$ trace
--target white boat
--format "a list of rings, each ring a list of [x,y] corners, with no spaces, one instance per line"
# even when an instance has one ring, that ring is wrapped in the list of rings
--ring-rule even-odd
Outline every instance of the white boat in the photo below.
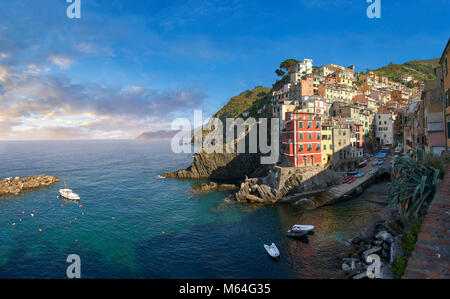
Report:
[[[288,230],[286,235],[289,237],[294,238],[300,238],[308,234],[308,232],[306,231],[300,231]]]
[[[264,245],[264,247],[267,253],[273,258],[278,258],[280,255],[280,253],[278,249],[274,243],[271,244],[273,245]]]
[[[311,225],[295,225],[292,227],[292,231],[295,232],[309,232],[313,231],[315,227]]]
[[[67,188],[65,183],[64,185],[64,189],[60,189],[59,192],[60,196],[63,198],[70,200],[80,200],[80,199],[79,195],[75,194],[72,190]]]

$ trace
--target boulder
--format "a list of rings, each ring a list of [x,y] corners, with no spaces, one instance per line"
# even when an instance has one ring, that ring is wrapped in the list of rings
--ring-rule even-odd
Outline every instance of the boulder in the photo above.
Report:
[[[390,251],[389,263],[392,264],[393,264],[398,254],[403,255],[404,255],[404,251],[401,245],[401,241],[399,237],[396,237],[391,244]]]
[[[263,203],[265,202],[264,199],[261,198],[254,195],[249,194],[245,194],[245,198],[251,203]]]
[[[363,252],[362,257],[365,262],[367,258],[370,255],[375,254],[381,252],[382,248],[377,246],[378,247],[374,247],[367,250]]]
[[[390,243],[393,241],[393,236],[389,233],[386,231],[382,231],[378,233],[375,237],[376,239],[380,239],[384,241],[386,241]]]
[[[349,274],[352,273],[352,269],[348,264],[344,263],[342,265],[342,270],[345,274]]]

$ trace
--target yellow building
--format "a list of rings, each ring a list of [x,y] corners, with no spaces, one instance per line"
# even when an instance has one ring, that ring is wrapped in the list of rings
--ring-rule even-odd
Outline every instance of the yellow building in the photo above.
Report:
[[[442,56],[440,60],[440,64],[442,68],[442,86],[443,102],[445,109],[445,130],[447,150],[450,148],[450,79],[449,72],[448,59],[450,55],[450,38],[445,48]]]
[[[328,120],[323,120],[322,125],[322,164],[325,169],[328,166],[332,159],[333,155],[333,126],[332,121]]]

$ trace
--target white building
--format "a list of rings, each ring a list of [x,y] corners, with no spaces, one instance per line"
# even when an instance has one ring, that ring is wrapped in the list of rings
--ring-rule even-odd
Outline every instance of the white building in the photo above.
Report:
[[[382,145],[394,145],[394,128],[395,116],[391,114],[391,113],[387,111],[383,111],[382,113],[378,113],[375,115],[375,119],[374,119],[376,127],[376,137]]]
[[[311,74],[313,70],[313,60],[311,59],[304,59],[304,61],[298,62],[296,66],[296,72],[298,73],[302,73]]]
[[[301,101],[300,104],[300,108],[302,112],[311,113],[315,113],[323,116],[327,114],[328,114],[328,105],[327,101],[323,98],[318,96],[303,96]]]

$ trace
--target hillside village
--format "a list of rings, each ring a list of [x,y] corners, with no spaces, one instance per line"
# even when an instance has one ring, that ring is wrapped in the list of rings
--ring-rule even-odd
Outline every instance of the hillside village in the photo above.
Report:
[[[446,150],[443,102],[443,90],[447,90],[446,94],[448,107],[448,86],[440,86],[447,74],[447,61],[441,60],[442,64],[432,70],[436,79],[423,82],[409,74],[402,73],[395,81],[374,71],[356,74],[354,65],[346,67],[334,64],[315,67],[312,58],[299,61],[291,59],[281,65],[287,71],[277,70],[277,74],[282,76],[262,102],[258,110],[254,111],[254,105],[240,115],[245,118],[257,116],[261,117],[278,118],[280,122],[281,148],[280,164],[289,167],[303,167],[318,166],[340,170],[347,170],[356,166],[366,155],[374,153],[382,148],[398,149],[419,158],[427,154],[439,155]],[[448,52],[448,45],[442,57]],[[222,116],[222,110],[215,116]]]

